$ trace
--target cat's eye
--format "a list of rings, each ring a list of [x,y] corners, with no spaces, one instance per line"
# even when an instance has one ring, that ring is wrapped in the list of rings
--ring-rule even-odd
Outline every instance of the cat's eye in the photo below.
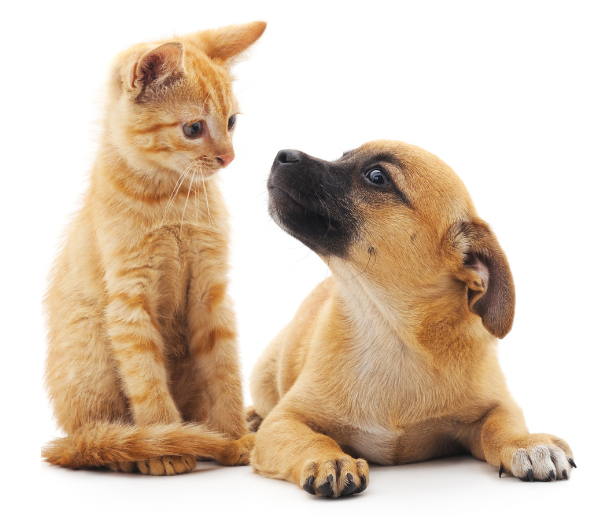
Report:
[[[374,185],[379,186],[385,186],[391,183],[388,176],[383,170],[377,169],[372,169],[367,172],[364,175],[367,181],[368,181]]]
[[[228,123],[228,130],[230,131],[234,129],[236,122],[236,115],[233,115],[229,118]]]
[[[195,139],[201,136],[203,132],[204,128],[204,121],[199,121],[192,124],[184,123],[183,126],[183,131],[186,137],[190,139]]]

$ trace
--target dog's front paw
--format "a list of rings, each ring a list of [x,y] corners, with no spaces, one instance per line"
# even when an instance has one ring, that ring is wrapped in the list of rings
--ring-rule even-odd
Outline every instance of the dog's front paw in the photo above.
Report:
[[[512,475],[524,481],[548,481],[568,479],[572,468],[576,467],[571,449],[565,441],[552,435],[542,434],[531,434],[512,441],[505,445],[501,451],[501,462],[499,472],[500,478],[504,473]]]
[[[362,459],[354,459],[345,454],[335,459],[318,461],[312,460],[305,463],[301,473],[300,485],[308,493],[322,497],[336,497],[352,495],[364,491],[369,483],[369,468],[367,462]]]

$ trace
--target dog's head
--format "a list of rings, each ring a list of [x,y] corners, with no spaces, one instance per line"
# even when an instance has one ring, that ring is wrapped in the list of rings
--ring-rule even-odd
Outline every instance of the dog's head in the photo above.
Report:
[[[271,215],[279,225],[322,257],[332,268],[345,266],[380,291],[406,297],[416,302],[422,299],[428,302],[453,302],[457,296],[466,309],[481,317],[484,327],[492,334],[501,338],[510,331],[514,313],[514,288],[511,274],[505,255],[492,231],[478,216],[465,186],[452,169],[435,156],[418,147],[403,143],[385,140],[368,143],[332,162],[324,161],[294,150],[282,150],[276,155],[268,182]]]

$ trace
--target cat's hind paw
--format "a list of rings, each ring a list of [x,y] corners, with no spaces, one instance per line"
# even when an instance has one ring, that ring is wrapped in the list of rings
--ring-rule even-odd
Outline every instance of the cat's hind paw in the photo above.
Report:
[[[184,455],[182,456],[165,456],[137,462],[137,467],[142,474],[151,475],[156,475],[160,476],[165,475],[169,476],[191,472],[195,468],[196,462],[196,457],[188,455]]]

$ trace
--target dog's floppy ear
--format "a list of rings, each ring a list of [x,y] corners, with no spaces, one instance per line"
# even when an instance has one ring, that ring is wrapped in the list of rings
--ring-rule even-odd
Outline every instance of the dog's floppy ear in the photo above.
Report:
[[[515,292],[512,276],[507,259],[493,232],[483,221],[473,221],[469,222],[459,222],[453,225],[449,232],[449,239],[459,260],[455,272],[456,277],[468,286],[468,304],[471,311],[481,317],[483,325],[490,333],[499,338],[503,338],[510,331],[513,322],[515,306]]]

